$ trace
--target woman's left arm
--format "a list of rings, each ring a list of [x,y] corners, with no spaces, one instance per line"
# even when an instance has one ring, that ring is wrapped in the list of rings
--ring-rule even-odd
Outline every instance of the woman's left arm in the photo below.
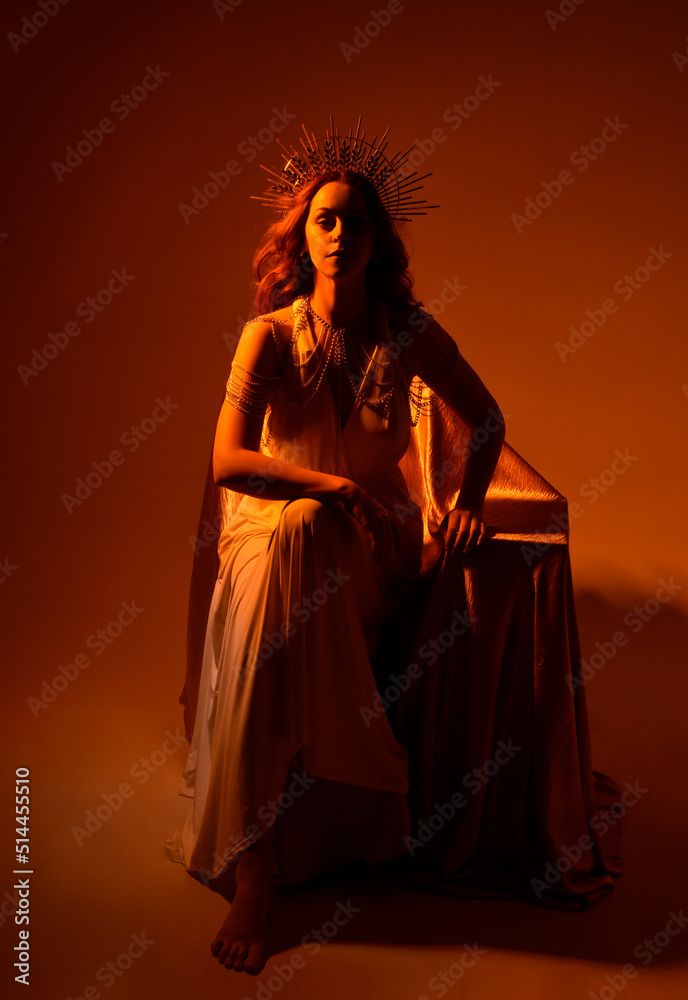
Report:
[[[446,552],[468,551],[478,544],[483,544],[489,536],[482,518],[484,499],[495,470],[505,437],[504,417],[496,401],[477,374],[460,354],[454,340],[429,314],[422,314],[425,326],[414,329],[412,342],[402,352],[402,362],[408,376],[418,375],[438,397],[456,413],[470,431],[469,445],[466,449],[462,482],[455,508],[449,512],[442,525]]]

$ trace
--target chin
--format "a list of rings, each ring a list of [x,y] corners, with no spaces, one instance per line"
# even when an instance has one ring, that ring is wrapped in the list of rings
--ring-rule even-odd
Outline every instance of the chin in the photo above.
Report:
[[[334,277],[339,276],[349,276],[358,273],[364,274],[365,268],[358,260],[349,258],[347,259],[328,259],[325,272]]]

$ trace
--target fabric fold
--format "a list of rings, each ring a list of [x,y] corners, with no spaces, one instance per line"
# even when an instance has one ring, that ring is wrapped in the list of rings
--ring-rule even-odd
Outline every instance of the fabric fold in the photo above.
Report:
[[[332,638],[360,633],[356,663],[375,649],[368,667],[360,666],[357,682],[336,694],[327,689],[327,670],[318,675],[315,661],[328,654],[306,630],[298,631],[298,663],[311,673],[283,689],[291,721],[304,718],[303,690],[331,705],[334,696],[347,707],[343,739],[365,746],[372,726],[386,748],[378,760],[399,761],[397,778],[372,790],[346,785],[355,772],[350,749],[340,765],[304,748],[304,728],[284,732],[284,718],[273,720],[285,743],[274,772],[282,782],[297,752],[299,765],[320,775],[318,795],[305,796],[278,821],[281,874],[305,878],[348,854],[341,842],[330,855],[317,837],[327,838],[327,818],[318,810],[314,828],[305,826],[320,796],[341,817],[341,806],[379,820],[366,848],[359,830],[348,839],[357,854],[400,859],[418,886],[453,895],[521,898],[556,908],[585,909],[611,889],[613,876],[621,871],[615,806],[621,791],[612,779],[593,770],[584,689],[569,682],[580,660],[569,552],[568,501],[505,442],[483,506],[492,539],[469,554],[443,558],[439,526],[456,501],[472,436],[448,406],[434,405],[411,427],[398,407],[385,414],[362,405],[343,435],[347,475],[375,488],[375,455],[368,454],[371,440],[397,454],[392,473],[379,475],[380,502],[395,510],[405,533],[405,577],[399,576],[396,602],[375,583],[373,567],[349,564],[354,578],[365,580],[378,603],[378,628],[361,631],[361,606],[329,599],[322,612]],[[180,699],[191,750],[188,766],[199,759],[207,773],[211,757],[196,720],[213,717],[207,701],[214,667],[207,662],[222,557],[243,562],[225,599],[237,609],[245,586],[244,607],[255,607],[260,586],[266,602],[280,600],[268,621],[279,631],[298,595],[322,582],[284,575],[286,566],[299,574],[301,552],[266,562],[266,538],[274,550],[296,536],[279,524],[286,504],[265,505],[214,485],[209,473],[204,494],[190,593],[186,680]],[[318,565],[323,575],[353,553],[364,553],[366,536],[340,507],[326,537],[340,540]],[[276,444],[330,433],[298,414],[276,413]],[[236,666],[246,655],[246,629],[239,647],[219,658]],[[274,671],[257,672],[254,684],[278,684]],[[223,807],[203,811],[208,832]],[[322,420],[331,419],[329,399],[321,397]],[[252,516],[251,529],[241,547],[236,540]],[[264,759],[261,783],[269,784],[270,762]],[[315,442],[314,462],[328,462]],[[308,860],[296,858],[307,844]],[[246,557],[255,545],[255,565]],[[263,642],[260,627],[251,642]],[[297,465],[309,461],[302,450]],[[194,838],[203,820],[197,815]],[[392,335],[385,319],[384,338]]]

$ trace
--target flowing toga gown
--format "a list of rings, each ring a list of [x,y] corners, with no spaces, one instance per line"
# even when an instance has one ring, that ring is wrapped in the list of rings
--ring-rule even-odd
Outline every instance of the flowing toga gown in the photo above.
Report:
[[[297,883],[350,860],[397,861],[422,888],[458,895],[525,898],[554,907],[585,908],[609,890],[619,870],[617,824],[612,809],[621,792],[612,780],[591,769],[583,684],[572,683],[580,661],[569,563],[566,501],[505,443],[485,501],[484,517],[493,538],[470,554],[442,560],[439,524],[457,500],[468,430],[448,407],[430,404],[412,426],[408,384],[396,362],[393,318],[380,306],[380,336],[345,427],[339,427],[334,395],[327,377],[314,395],[307,360],[320,348],[305,318],[305,299],[293,303],[294,336],[282,368],[280,389],[266,415],[261,450],[275,460],[352,478],[393,514],[394,551],[380,566],[373,560],[369,535],[339,503],[308,498],[277,500],[238,494],[207,481],[192,578],[186,683],[181,697],[190,747],[179,792],[193,800],[184,826],[167,840],[168,856],[205,884],[232,897],[236,861],[245,848],[275,826],[275,877]],[[438,365],[449,380],[462,357],[449,335]],[[381,371],[398,373],[391,393],[379,389]]]

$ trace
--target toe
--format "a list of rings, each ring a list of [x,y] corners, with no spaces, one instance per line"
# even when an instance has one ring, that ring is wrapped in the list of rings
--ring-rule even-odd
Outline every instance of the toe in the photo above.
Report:
[[[246,959],[247,949],[245,945],[242,942],[238,947],[235,957],[233,968],[237,971],[242,971],[244,967],[244,960]]]
[[[227,969],[233,969],[239,947],[239,944],[235,942],[229,950],[225,958],[224,963]]]
[[[258,974],[261,970],[263,966],[263,947],[258,943],[253,943],[249,949],[247,957],[244,963],[244,970],[252,974]]]
[[[218,954],[218,959],[221,964],[226,964],[229,962],[229,958],[232,952],[232,943],[231,938],[223,940],[222,946]]]

